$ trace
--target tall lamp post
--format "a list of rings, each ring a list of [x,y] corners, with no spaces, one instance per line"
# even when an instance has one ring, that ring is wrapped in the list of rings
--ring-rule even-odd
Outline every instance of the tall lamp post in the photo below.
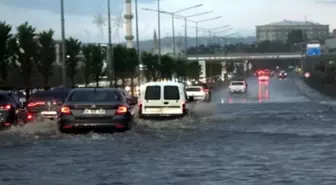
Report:
[[[136,27],[136,49],[138,53],[137,52],[138,56],[139,70],[139,76],[138,85],[140,85],[143,81],[143,76],[144,76],[142,68],[143,64],[142,61],[140,48],[139,35],[139,24],[138,7],[138,0],[135,0],[135,11]]]
[[[208,44],[210,48],[210,46],[212,42],[212,38],[211,40],[212,34],[212,32],[216,30],[229,27],[231,25],[227,25],[223,26],[214,28],[206,29],[208,28],[198,28],[194,27],[195,29],[204,30],[208,32],[209,36],[209,44]]]
[[[159,12],[159,14],[161,13],[171,15],[172,17],[172,30],[173,46],[173,54],[175,59],[176,55],[176,49],[175,32],[175,25],[174,20],[177,13],[181,13],[181,12],[196,8],[203,6],[203,4],[200,4],[192,6],[173,12],[163,11],[161,11],[158,6],[158,10],[146,8],[141,9],[147,11]],[[160,45],[159,43],[159,50],[161,46]],[[159,31],[160,33],[160,30]]]
[[[112,53],[112,45],[111,28],[111,15],[110,4],[110,0],[107,0],[108,16],[108,52],[107,61],[109,68],[108,67],[109,73],[109,86],[111,87],[113,86],[114,74],[114,65],[112,59],[113,58]]]
[[[201,23],[213,20],[219,19],[223,16],[216,16],[218,17],[214,17],[210,18],[197,21],[188,19],[186,20],[192,22],[196,24],[196,28],[195,26],[196,30],[196,58],[198,61],[198,54],[199,56],[198,48],[199,44],[198,43],[199,39],[198,41],[199,37],[198,39],[198,27],[199,23]]]
[[[62,83],[63,87],[66,87],[67,85],[66,65],[66,49],[65,32],[65,26],[64,9],[64,0],[60,0],[61,14],[61,28],[62,46],[62,53],[61,57],[62,63]]]
[[[175,14],[176,18],[181,18],[183,19],[185,24],[184,25],[185,30],[183,31],[185,31],[184,38],[185,56],[187,57],[188,43],[188,37],[187,33],[188,25],[187,27],[188,18],[204,15],[209,14],[214,12],[212,11],[205,11],[207,12],[203,12],[195,14],[194,14],[188,16],[184,16],[176,15]]]
[[[161,33],[160,14],[161,14],[160,11],[160,0],[157,0],[157,5],[158,21],[158,64],[161,64]]]

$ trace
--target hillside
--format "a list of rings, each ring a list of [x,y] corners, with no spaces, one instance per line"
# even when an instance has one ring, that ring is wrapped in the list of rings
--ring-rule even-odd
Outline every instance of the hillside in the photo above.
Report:
[[[245,43],[252,43],[256,41],[255,37],[244,37],[246,38],[240,37],[242,38],[227,38],[226,40],[226,44]],[[144,41],[140,41],[140,49],[143,50],[148,51],[152,49],[153,47],[153,40],[142,40]],[[173,37],[165,37],[161,39],[161,46],[164,47],[168,47],[172,46],[173,39],[171,38]],[[196,46],[196,38],[194,37],[188,37],[188,45],[189,47],[194,46]],[[184,48],[184,37],[179,36],[181,37],[176,37],[176,43],[177,45],[181,45],[182,48]],[[200,45],[203,44],[207,45],[209,42],[209,38],[207,37],[199,37],[199,43]],[[212,41],[214,43],[219,43],[219,38],[213,38]],[[223,41],[220,43],[223,44]]]

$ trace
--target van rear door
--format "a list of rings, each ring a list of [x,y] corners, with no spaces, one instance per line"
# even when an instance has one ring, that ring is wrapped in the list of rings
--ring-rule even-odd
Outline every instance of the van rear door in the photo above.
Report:
[[[142,109],[144,114],[160,114],[161,112],[162,101],[161,98],[162,97],[161,86],[159,85],[154,85],[150,86],[147,86],[145,89],[144,96],[144,100]]]
[[[183,114],[183,109],[185,105],[184,102],[181,101],[181,96],[183,96],[182,91],[180,93],[179,86],[173,85],[164,85],[163,88],[163,107],[162,112],[165,114]]]

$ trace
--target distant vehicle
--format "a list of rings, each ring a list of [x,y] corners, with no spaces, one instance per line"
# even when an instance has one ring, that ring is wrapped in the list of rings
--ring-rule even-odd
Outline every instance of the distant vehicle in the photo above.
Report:
[[[28,112],[24,107],[22,103],[18,101],[18,100],[13,93],[5,91],[0,91],[0,128],[7,128],[13,126],[15,126],[21,123],[26,124],[31,118],[31,117],[28,113]]]
[[[143,85],[142,91],[139,98],[139,117],[143,118],[150,117],[181,117],[187,114],[189,108],[188,103],[189,101],[193,101],[193,97],[188,98],[185,90],[185,86],[181,83],[175,82],[150,82]]]
[[[65,99],[70,91],[59,91],[50,90],[46,91],[40,91],[33,94],[31,96],[27,102],[27,108],[28,112],[32,115],[34,119],[40,116],[43,118],[52,119],[56,119],[61,105],[62,105]]]
[[[72,90],[62,106],[59,113],[58,118],[59,131],[64,133],[68,133],[79,129],[92,130],[101,129],[105,131],[105,129],[114,129],[120,131],[124,131],[132,129],[133,117],[130,111],[130,106],[127,102],[125,97],[120,90],[113,88],[78,88]]]
[[[248,86],[246,82],[244,81],[231,81],[229,87],[229,93],[245,93],[247,92],[247,88]]]
[[[193,97],[194,100],[208,101],[209,99],[209,89],[206,89],[202,86],[188,86],[186,89],[186,93],[188,97]]]
[[[259,77],[260,76],[270,76],[271,72],[270,70],[266,69],[261,69],[263,70],[258,70],[255,72],[255,76]]]
[[[287,78],[287,74],[284,70],[280,70],[282,71],[279,71],[278,77],[279,79],[283,79]]]

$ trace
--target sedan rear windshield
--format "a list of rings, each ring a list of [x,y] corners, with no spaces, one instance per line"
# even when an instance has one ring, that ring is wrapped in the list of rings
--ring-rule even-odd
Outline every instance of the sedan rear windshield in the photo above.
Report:
[[[186,88],[186,91],[192,92],[196,92],[201,91],[201,88],[197,87],[188,87],[190,88]]]
[[[74,102],[118,102],[122,101],[122,96],[119,92],[115,91],[75,91],[71,93],[67,101]]]
[[[37,92],[31,95],[30,100],[31,101],[43,101],[56,99],[57,100],[63,100],[67,97],[68,93],[69,92],[58,92],[48,91],[45,91],[41,92]]]
[[[4,104],[12,102],[11,101],[10,97],[8,95],[0,94],[0,104]]]
[[[234,85],[240,86],[245,84],[242,82],[232,82],[231,85],[236,86]]]

